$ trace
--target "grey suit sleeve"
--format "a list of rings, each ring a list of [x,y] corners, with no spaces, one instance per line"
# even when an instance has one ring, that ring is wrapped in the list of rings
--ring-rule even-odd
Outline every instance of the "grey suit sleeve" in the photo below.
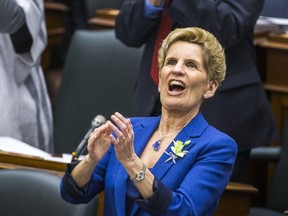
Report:
[[[17,31],[24,25],[25,21],[25,17],[24,10],[19,6],[15,0],[0,0],[0,33],[10,33],[8,34],[14,33]]]

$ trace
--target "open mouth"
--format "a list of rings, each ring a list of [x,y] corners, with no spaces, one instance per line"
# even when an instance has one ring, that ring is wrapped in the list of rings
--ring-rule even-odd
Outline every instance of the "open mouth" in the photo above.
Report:
[[[176,80],[171,80],[169,83],[169,91],[180,92],[184,90],[185,88],[185,84],[183,82]]]

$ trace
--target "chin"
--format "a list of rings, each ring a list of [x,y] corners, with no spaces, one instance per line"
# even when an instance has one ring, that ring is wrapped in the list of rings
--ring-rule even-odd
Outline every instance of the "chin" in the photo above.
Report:
[[[162,108],[163,106],[166,110],[170,111],[177,110],[181,110],[181,107],[183,107],[183,105],[178,103],[164,103],[166,104],[162,104]]]

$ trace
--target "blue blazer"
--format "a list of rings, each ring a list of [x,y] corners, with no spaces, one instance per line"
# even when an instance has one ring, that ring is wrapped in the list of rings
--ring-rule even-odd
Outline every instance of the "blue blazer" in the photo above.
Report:
[[[165,162],[169,157],[165,152],[160,158],[153,168],[150,169],[157,179],[172,191],[172,197],[165,211],[158,215],[213,215],[218,203],[219,198],[225,189],[232,171],[237,152],[237,146],[234,140],[225,134],[212,127],[206,122],[200,112],[187,126],[181,130],[174,140],[180,140],[184,142],[191,139],[191,143],[183,149],[189,151],[186,156],[177,159],[175,164],[172,160]],[[104,215],[115,216],[113,215],[125,216],[127,181],[130,181],[127,173],[123,166],[117,161],[113,147],[109,151],[96,167],[90,181],[86,187],[81,189],[77,188],[68,171],[64,176],[61,183],[61,194],[64,199],[72,203],[83,203],[88,202],[105,188],[105,194]],[[161,117],[146,117],[144,118],[132,118],[131,121],[133,125],[135,136],[134,142],[135,152],[140,156],[148,141],[152,134],[157,128]],[[134,203],[132,210],[131,215],[151,215],[163,206],[163,199],[170,199],[161,196],[161,190],[155,192],[153,196],[159,197],[156,199],[151,198],[147,200],[138,200],[142,207]],[[173,142],[166,150],[169,154]]]

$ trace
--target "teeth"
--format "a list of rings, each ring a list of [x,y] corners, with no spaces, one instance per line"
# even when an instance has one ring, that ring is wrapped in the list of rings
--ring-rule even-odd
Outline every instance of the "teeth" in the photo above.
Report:
[[[170,85],[176,85],[180,86],[185,87],[184,83],[183,83],[180,81],[179,81],[174,80],[170,82]]]

